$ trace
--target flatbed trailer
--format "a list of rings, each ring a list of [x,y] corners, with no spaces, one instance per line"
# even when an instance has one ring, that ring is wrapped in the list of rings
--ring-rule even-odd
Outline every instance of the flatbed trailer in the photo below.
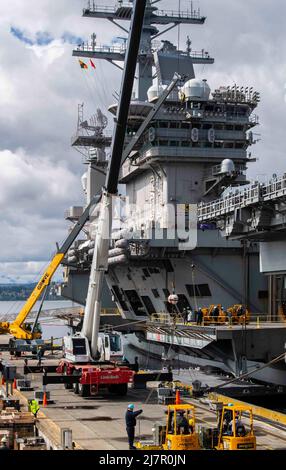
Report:
[[[78,394],[83,397],[94,396],[98,395],[100,389],[108,389],[109,392],[121,396],[127,395],[128,385],[129,383],[133,383],[135,373],[129,367],[110,362],[101,362],[78,364],[62,359],[59,364],[56,370],[57,373],[62,375],[78,377],[78,380],[72,384],[65,383],[65,388],[73,389],[74,393]]]

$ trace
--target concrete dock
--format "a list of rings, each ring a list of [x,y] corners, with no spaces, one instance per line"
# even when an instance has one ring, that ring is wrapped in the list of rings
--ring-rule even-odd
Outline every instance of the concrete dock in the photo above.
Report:
[[[60,437],[62,428],[70,428],[72,432],[72,438],[77,449],[104,450],[127,450],[128,448],[124,417],[127,405],[130,402],[135,404],[136,409],[142,408],[144,412],[138,420],[136,432],[138,438],[151,438],[153,423],[157,421],[165,421],[165,406],[157,404],[156,383],[150,383],[148,390],[139,390],[129,389],[127,397],[115,397],[108,394],[90,398],[82,398],[70,390],[66,390],[63,385],[50,385],[46,388],[51,394],[51,399],[53,403],[41,408],[38,418],[38,428],[41,434],[47,438],[51,448],[60,448]],[[255,418],[254,427],[257,438],[257,450],[279,450],[286,449],[286,426],[263,421]],[[197,399],[189,398],[188,402],[196,406],[197,423],[207,423],[213,426],[216,422],[216,413],[210,410],[208,405]],[[42,375],[34,373],[28,375],[35,390],[42,390]],[[34,391],[20,392],[16,390],[14,394],[21,399],[22,406],[27,406],[27,400],[34,397]],[[17,370],[21,373],[24,365],[23,359],[15,359],[10,362],[17,366]],[[53,365],[57,363],[57,358],[43,360],[45,364]],[[32,365],[37,363],[32,360],[28,363]]]

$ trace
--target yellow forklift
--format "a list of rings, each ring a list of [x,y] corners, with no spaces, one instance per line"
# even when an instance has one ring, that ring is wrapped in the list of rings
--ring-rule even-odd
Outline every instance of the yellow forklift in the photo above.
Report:
[[[188,404],[179,404],[177,405],[168,405],[167,412],[166,425],[159,423],[155,423],[153,430],[153,440],[140,440],[135,444],[138,450],[167,450],[171,451],[176,450],[200,450],[199,440],[195,424],[195,406]]]
[[[253,414],[251,406],[237,405],[228,404],[230,405],[224,405],[219,412],[218,428],[219,432],[217,445],[214,447],[218,450],[256,450],[256,438],[254,434],[253,419]]]

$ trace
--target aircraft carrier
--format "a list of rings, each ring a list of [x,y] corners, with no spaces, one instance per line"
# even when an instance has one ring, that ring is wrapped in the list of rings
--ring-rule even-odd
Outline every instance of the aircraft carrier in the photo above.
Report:
[[[120,183],[122,189],[117,201],[119,216],[113,227],[113,239],[110,244],[109,263],[103,295],[105,307],[116,305],[123,317],[134,322],[146,320],[146,331],[130,333],[128,340],[134,347],[168,359],[177,358],[188,364],[217,367],[238,377],[246,373],[259,381],[286,386],[285,361],[275,361],[285,350],[286,329],[284,320],[286,285],[285,280],[286,264],[281,254],[285,248],[286,176],[274,177],[266,184],[250,183],[247,178],[248,165],[256,163],[249,149],[256,143],[255,127],[260,124],[256,112],[260,99],[259,93],[249,84],[223,84],[212,91],[206,78],[212,74],[208,67],[215,62],[210,51],[193,49],[191,39],[192,28],[203,27],[207,18],[191,4],[188,11],[163,11],[164,1],[148,1],[138,58],[136,89],[130,108],[126,141],[126,158],[123,158]],[[82,179],[86,206],[103,185],[111,138],[106,130],[108,121],[105,110],[98,109],[89,121],[85,119],[83,106],[79,106],[77,133],[72,139],[72,145],[85,153],[87,169]],[[62,289],[63,296],[81,304],[85,304],[90,268],[94,245],[91,235],[96,227],[96,220],[91,219],[84,238],[76,242],[65,259],[65,277]],[[244,304],[251,313],[250,325],[172,325],[162,322],[163,314],[180,314],[187,308],[197,309],[220,303],[226,309],[235,304]],[[108,20],[127,32],[133,6],[131,2],[119,1],[103,6],[89,1],[82,15],[91,22]],[[90,42],[80,44],[72,54],[82,60],[104,60],[120,68],[125,58],[126,42],[106,46],[99,43],[93,34]],[[166,38],[166,33],[181,25],[188,25],[190,30],[184,50]],[[66,214],[67,221],[76,222],[84,210],[80,207],[71,207]],[[203,76],[195,76],[195,67],[198,63],[207,66]],[[176,220],[182,217],[188,233],[179,233]],[[116,115],[117,105],[117,101],[108,108],[110,120]],[[177,295],[178,302],[173,306],[169,301],[170,295]],[[269,363],[268,367],[258,371],[259,367]],[[166,95],[168,87],[172,90]]]

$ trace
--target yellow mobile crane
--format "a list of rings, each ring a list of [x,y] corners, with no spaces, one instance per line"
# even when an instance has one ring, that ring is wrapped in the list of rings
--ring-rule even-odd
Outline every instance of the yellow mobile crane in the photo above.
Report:
[[[89,217],[92,207],[98,203],[101,197],[97,195],[90,202],[64,242],[58,249],[41,278],[16,318],[13,322],[0,322],[0,334],[10,334],[14,336],[14,338],[24,340],[32,340],[41,338],[41,333],[37,329],[37,324],[41,309],[41,306],[38,312],[32,328],[29,327],[25,322],[33,307],[50,283],[53,275],[63,260],[65,255],[73,243],[84,226]]]

